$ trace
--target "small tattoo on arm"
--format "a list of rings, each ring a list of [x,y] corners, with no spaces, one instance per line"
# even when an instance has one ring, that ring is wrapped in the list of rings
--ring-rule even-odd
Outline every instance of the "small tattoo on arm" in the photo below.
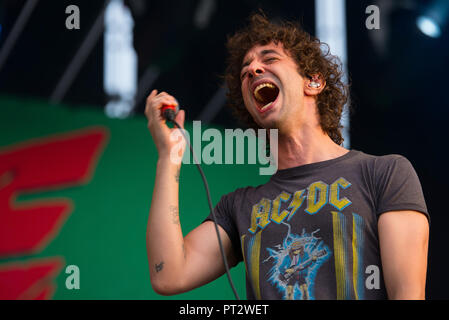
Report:
[[[179,224],[180,223],[179,218],[179,211],[177,206],[171,205],[169,208],[170,213],[172,218],[172,222],[175,224]]]
[[[155,268],[156,272],[160,272],[163,268],[164,263],[162,260],[159,264],[155,264]]]

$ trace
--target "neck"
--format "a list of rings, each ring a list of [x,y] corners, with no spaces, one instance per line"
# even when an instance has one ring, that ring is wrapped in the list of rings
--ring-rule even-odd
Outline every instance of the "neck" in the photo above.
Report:
[[[278,169],[285,169],[304,165],[333,159],[341,156],[347,153],[348,150],[338,145],[325,133],[324,133],[319,125],[313,126],[305,126],[292,132],[284,133],[279,130],[278,143]]]

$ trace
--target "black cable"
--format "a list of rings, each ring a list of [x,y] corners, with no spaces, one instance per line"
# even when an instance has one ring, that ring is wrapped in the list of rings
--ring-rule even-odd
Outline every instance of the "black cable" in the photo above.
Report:
[[[209,207],[212,214],[219,245],[221,253],[224,263],[228,280],[235,296],[236,300],[240,300],[231,277],[227,260],[219,233],[218,224],[217,226],[216,218],[212,203],[209,189],[206,177],[196,157],[193,149],[183,130],[180,126],[174,119],[174,117],[167,117],[167,120],[171,121],[181,132],[185,140],[191,151],[193,159],[199,171],[203,181],[206,191]]]

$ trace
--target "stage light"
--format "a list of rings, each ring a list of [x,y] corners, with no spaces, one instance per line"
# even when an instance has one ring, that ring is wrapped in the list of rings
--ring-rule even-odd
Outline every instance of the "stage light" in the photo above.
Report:
[[[419,29],[426,35],[433,38],[437,38],[441,36],[441,29],[437,23],[436,22],[436,21],[428,17],[423,16],[419,16],[417,20],[417,24]]]
[[[417,18],[417,25],[420,31],[426,35],[433,38],[437,38],[441,36],[444,29],[447,23],[449,11],[449,1],[445,0],[434,0],[424,11],[424,13]]]
[[[137,55],[133,46],[133,35],[134,21],[129,8],[125,6],[123,0],[112,0],[107,3],[104,22],[105,26],[104,39],[104,89],[110,100],[105,107],[105,112],[109,117],[118,118],[125,118],[131,115],[135,106],[134,101],[137,89]]]

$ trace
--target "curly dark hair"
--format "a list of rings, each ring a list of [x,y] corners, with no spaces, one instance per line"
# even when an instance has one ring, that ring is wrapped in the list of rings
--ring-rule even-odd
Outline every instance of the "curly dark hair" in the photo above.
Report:
[[[293,22],[284,22],[277,24],[270,22],[264,14],[258,13],[251,16],[249,25],[229,38],[228,36],[227,47],[229,54],[224,78],[228,87],[228,102],[235,116],[245,124],[254,129],[260,128],[245,107],[241,91],[241,80],[240,75],[243,58],[250,49],[257,45],[266,45],[270,43],[282,44],[284,48],[296,62],[301,76],[310,78],[316,74],[320,74],[326,82],[325,89],[317,96],[317,106],[320,119],[320,124],[324,132],[336,143],[341,145],[343,141],[340,121],[344,106],[348,100],[349,86],[343,83],[343,73],[340,60],[336,57],[330,54],[328,45],[313,37],[302,29],[299,25]]]

